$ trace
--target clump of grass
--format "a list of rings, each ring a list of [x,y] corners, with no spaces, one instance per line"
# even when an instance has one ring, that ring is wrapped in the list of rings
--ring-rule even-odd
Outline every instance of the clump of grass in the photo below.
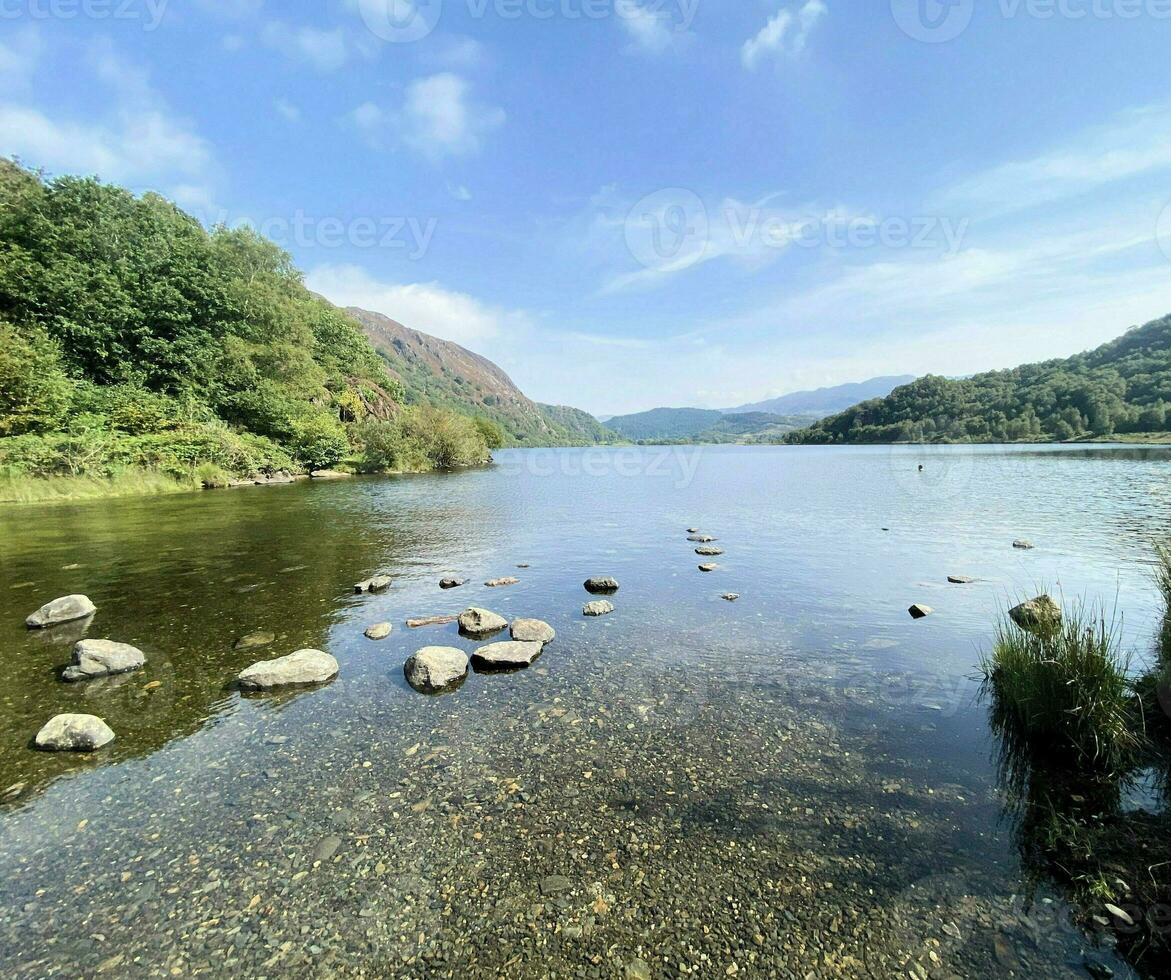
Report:
[[[197,484],[192,480],[181,480],[173,476],[151,469],[128,468],[109,475],[69,475],[42,477],[19,474],[0,475],[0,504],[36,504],[112,497],[175,492],[194,489]]]
[[[1159,662],[1164,668],[1171,668],[1171,544],[1156,545],[1156,581],[1164,600],[1164,613],[1161,624],[1157,654]]]
[[[1065,616],[1061,624],[1040,632],[1025,632],[1007,620],[1000,622],[992,651],[980,664],[992,702],[992,724],[1007,742],[1032,756],[1046,756],[1101,772],[1119,773],[1132,763],[1144,741],[1142,720],[1127,678],[1129,662],[1120,649],[1117,632],[1100,613],[1080,607]]]

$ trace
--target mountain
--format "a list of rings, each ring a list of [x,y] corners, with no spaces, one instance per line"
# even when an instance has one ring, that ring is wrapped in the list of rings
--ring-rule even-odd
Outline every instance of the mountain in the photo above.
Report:
[[[1168,407],[1171,402],[1171,315],[1131,330],[1112,342],[1075,356],[957,379],[928,376],[899,388],[885,398],[868,401],[792,434],[786,440],[794,443],[1059,441],[1164,432],[1168,424]]]
[[[914,381],[915,375],[877,377],[862,382],[845,384],[808,391],[795,392],[775,398],[726,410],[728,414],[763,412],[782,415],[827,415],[842,411],[861,402],[886,396],[896,388]]]
[[[352,307],[344,312],[357,321],[393,376],[403,384],[408,404],[423,404],[492,419],[503,429],[510,444],[541,446],[595,444],[615,441],[617,437],[585,412],[568,407],[537,404],[524,395],[505,372],[488,359],[457,344],[411,329],[380,313]]]
[[[659,408],[635,414],[610,418],[607,427],[633,441],[650,442],[680,442],[725,443],[759,441],[766,436],[778,436],[809,424],[815,416],[783,416],[770,413],[750,413],[726,414],[719,411],[689,408]]]

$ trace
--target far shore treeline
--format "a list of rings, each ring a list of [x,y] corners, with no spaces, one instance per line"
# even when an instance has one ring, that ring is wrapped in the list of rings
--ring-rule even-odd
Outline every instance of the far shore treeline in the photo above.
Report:
[[[220,484],[236,478],[282,471],[307,472],[341,465],[354,471],[416,471],[481,463],[503,436],[494,422],[450,411],[408,406],[405,393],[354,321],[307,290],[287,253],[249,230],[204,229],[198,221],[155,193],[140,196],[90,178],[62,177],[51,180],[0,159],[0,491],[0,499],[33,499],[37,483],[74,482],[67,495],[118,491],[120,481],[132,490]]]

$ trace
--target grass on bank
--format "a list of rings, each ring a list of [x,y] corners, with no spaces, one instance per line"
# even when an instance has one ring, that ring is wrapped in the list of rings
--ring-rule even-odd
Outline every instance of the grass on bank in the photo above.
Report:
[[[17,474],[0,476],[0,504],[28,504],[182,492],[197,489],[202,485],[197,479],[183,480],[157,470],[129,468],[109,475],[84,474],[43,477]]]
[[[1060,625],[1048,630],[1028,633],[1009,621],[1000,623],[991,654],[980,665],[992,696],[993,726],[1006,737],[1018,740],[1043,755],[1050,754],[1098,771],[1117,772],[1131,764],[1143,742],[1142,717],[1136,717],[1135,700],[1128,678],[1129,661],[1120,648],[1117,631],[1100,612],[1080,607],[1065,615]]]

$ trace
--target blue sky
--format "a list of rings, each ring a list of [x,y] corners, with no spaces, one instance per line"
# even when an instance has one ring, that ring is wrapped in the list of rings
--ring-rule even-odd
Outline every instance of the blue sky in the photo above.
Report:
[[[492,357],[533,397],[612,414],[663,405],[729,406],[789,391],[887,374],[971,372],[1080,351],[1171,310],[1171,0],[797,0],[415,0],[43,0],[0,0],[0,152],[53,173],[84,173],[169,195],[208,222],[251,223],[289,249],[312,287],[336,302],[367,306]]]

